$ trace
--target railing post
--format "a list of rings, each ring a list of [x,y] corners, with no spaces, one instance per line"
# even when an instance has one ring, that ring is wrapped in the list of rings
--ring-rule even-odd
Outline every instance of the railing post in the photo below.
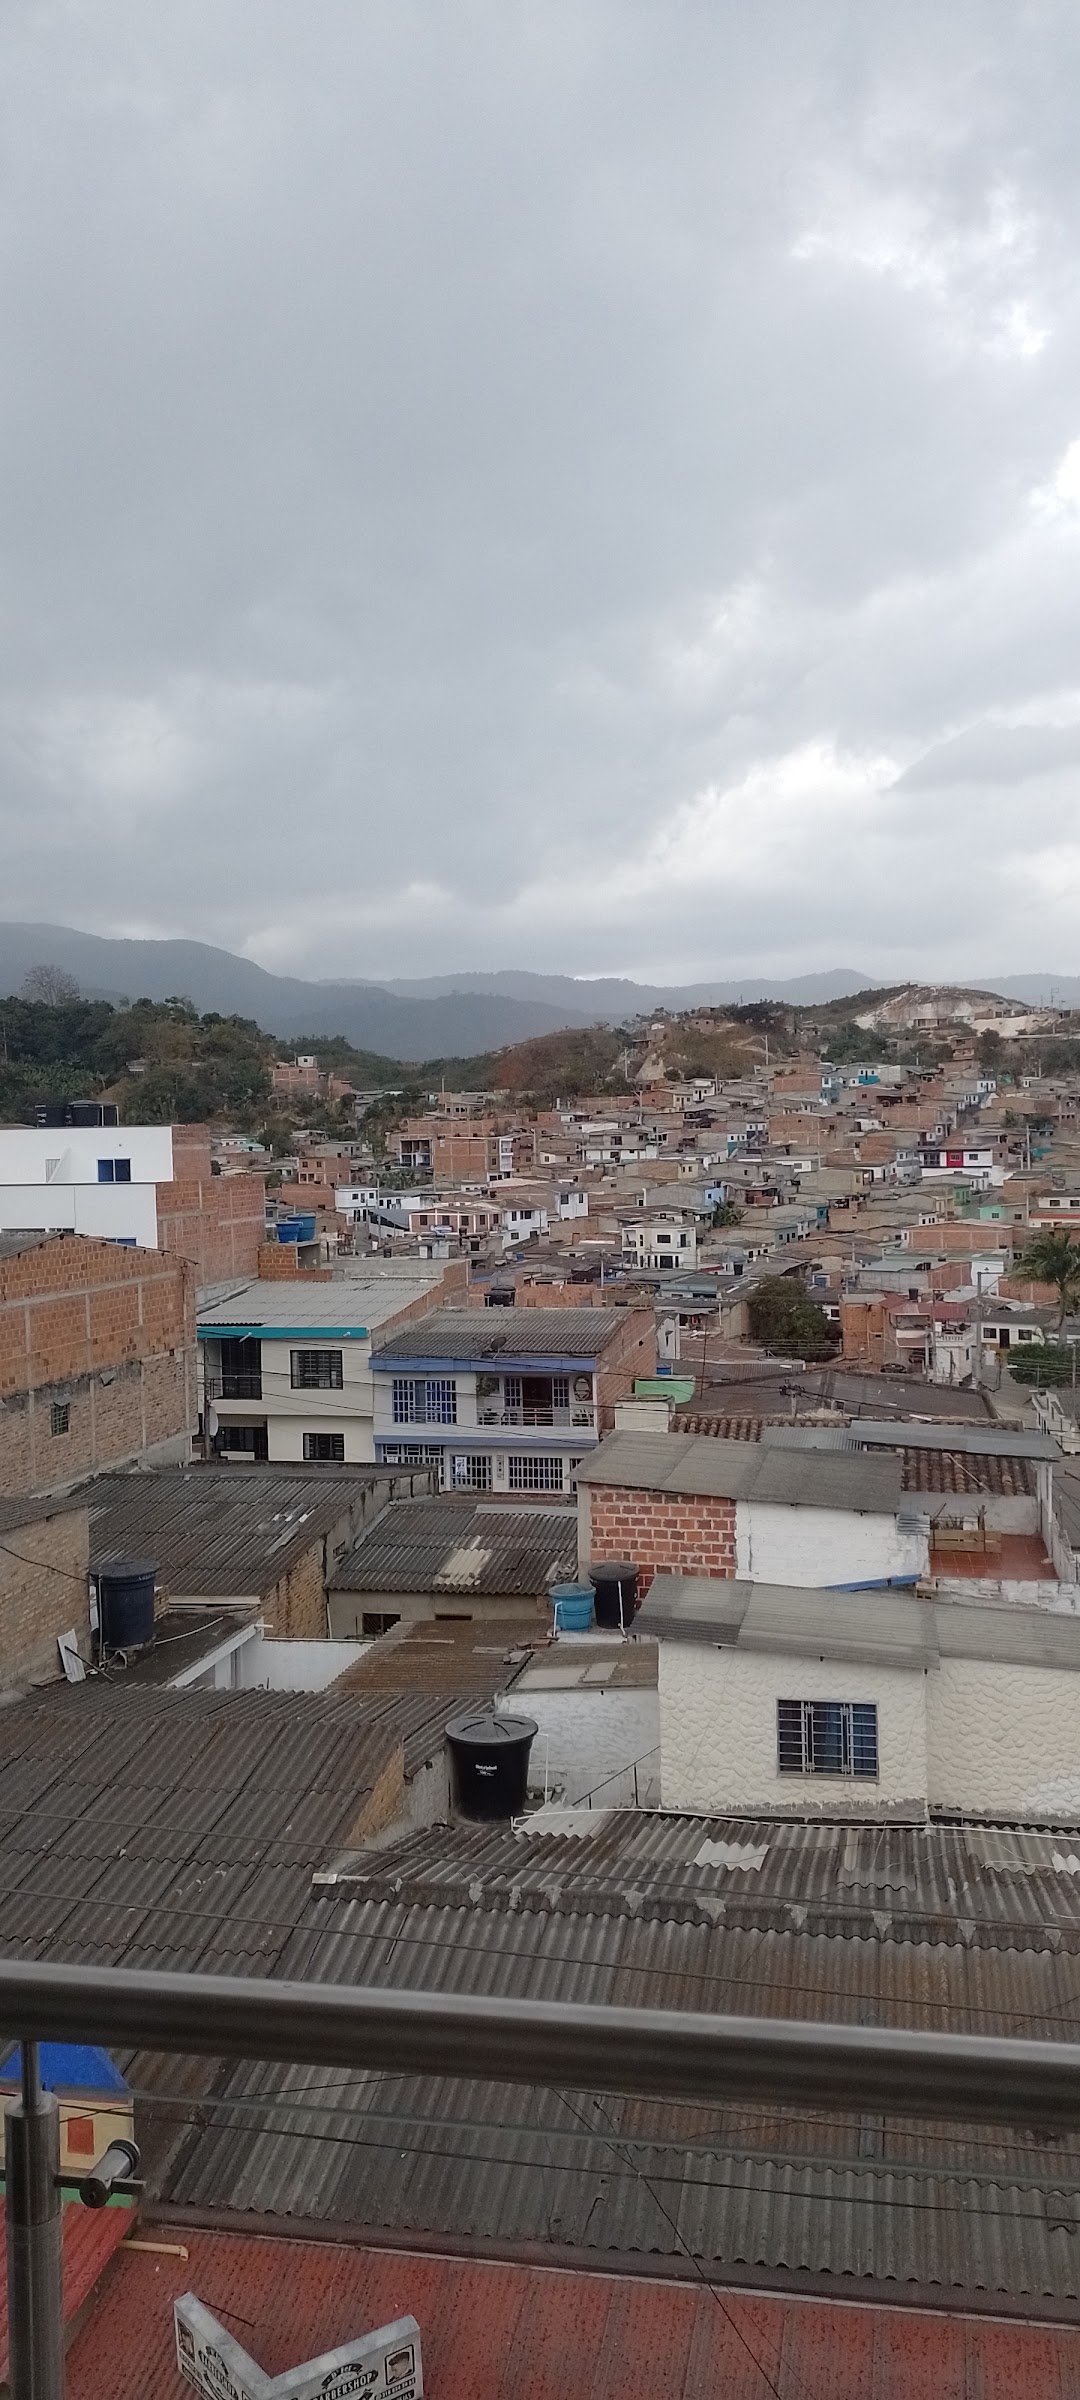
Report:
[[[64,2328],[62,2258],[62,2196],[59,2184],[60,2152],[58,2104],[54,2094],[41,2090],[37,2041],[22,2042],[22,2087],[20,2099],[9,2104],[5,2118],[5,2179],[9,2356],[8,2381],[13,2400],[64,2400]]]

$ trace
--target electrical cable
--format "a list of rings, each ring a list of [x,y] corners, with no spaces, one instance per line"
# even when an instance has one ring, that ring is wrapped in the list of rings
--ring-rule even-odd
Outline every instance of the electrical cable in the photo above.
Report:
[[[860,2175],[872,2182],[877,2171],[923,2181],[972,2183],[973,2176],[966,2157],[953,2161],[902,2159],[891,2162],[781,2150],[771,2145],[766,2151],[741,2150],[744,2162],[788,2166],[829,2174]],[[341,2095],[342,2083],[307,2085],[301,2094],[265,2092],[256,2094],[208,2093],[194,2101],[195,2109],[246,2110],[316,2116],[331,2114],[339,2121],[368,2126],[401,2122],[400,2118],[372,2109],[324,2105],[313,2105],[312,2094]],[[1075,2179],[1064,2165],[1059,2174],[1028,2174],[1021,2181],[999,2155],[1004,2144],[991,2137],[965,2137],[964,2149],[990,2149],[999,2154],[996,2169],[986,2170],[985,2180],[997,2187],[1006,2174],[1015,2189],[1056,2190]],[[683,2136],[643,2133],[620,2137],[629,2145],[652,2151],[677,2151],[682,2159],[690,2148],[707,2152],[708,2144],[693,2145]],[[753,2182],[728,2182],[714,2176],[693,2176],[681,2166],[662,2178],[691,2188],[749,2190],[760,2188]],[[130,2088],[131,2099],[151,2108],[175,2104],[182,2108],[192,2106],[192,2095]],[[452,2121],[456,2130],[479,2136],[494,2133],[515,2135],[524,2129],[490,2120],[456,2118]],[[407,2119],[410,2130],[425,2129],[425,2141],[413,2147],[417,2156],[440,2155],[467,2161],[473,2153],[432,2150],[428,2138],[431,2120]],[[424,2079],[380,2071],[355,2070],[357,2074],[370,2073],[370,2084],[380,2086]],[[916,2209],[940,2209],[954,2214],[951,2204],[889,2199],[877,2204]],[[237,2126],[232,2130],[262,2134],[301,2135],[305,2127]],[[367,2136],[319,2134],[311,2137],[344,2144],[365,2142]],[[538,2126],[527,2129],[538,2141],[558,2138],[556,2128]],[[372,2138],[371,2147],[411,2151],[397,2136],[385,2142]],[[800,2113],[798,2123],[829,2128],[835,2121],[821,2116],[805,2118]],[[508,2167],[523,2162],[492,2154],[489,2163]],[[772,2103],[740,2103],[738,2113],[756,2106],[763,2114],[770,2110]],[[789,2196],[799,2199],[818,2199],[821,2195],[795,2190]],[[840,2192],[833,2197],[854,2205],[860,2196]],[[197,2127],[202,2121],[198,2115],[177,2120]],[[1016,2211],[987,2212],[1014,2218]],[[615,2096],[634,2104],[634,2094]],[[562,2100],[566,2095],[552,2089],[552,2097]],[[692,2103],[671,2103],[672,2107],[700,2105]],[[739,2155],[728,2143],[726,2155]],[[577,2171],[562,2165],[560,2172]],[[449,2079],[467,2082],[476,2078]]]
[[[391,2134],[342,2133],[312,2126],[207,2122],[207,2113],[258,2107],[265,2115],[284,2105],[265,2095],[231,2098],[212,2095],[193,2102],[190,2094],[140,2093],[131,2096],[150,2111],[171,2111],[166,2121],[198,2132],[232,2134],[257,2142],[291,2140],[359,2151],[367,2150],[425,2161],[436,2159],[474,2169],[478,2166],[579,2177],[594,2172],[587,2164],[554,2160],[548,2164],[501,2152],[445,2146],[430,2139],[430,2126],[415,2143]],[[979,2220],[1046,2226],[1046,2209],[981,2207],[972,2212],[970,2193],[976,2177],[961,2163],[954,2171],[937,2170],[937,2177],[964,2186],[957,2200],[875,2195],[873,2191],[785,2185],[783,2198],[817,2206],[886,2209],[911,2217],[926,2215],[965,2222],[973,2213]],[[751,2194],[767,2205],[771,2193],[760,2175],[688,2175],[681,2165],[649,2170],[653,2181],[683,2190]],[[814,2162],[820,2174],[872,2184],[876,2171],[918,2181],[924,2170],[908,2161],[898,2168],[880,2162],[843,2160]],[[1075,2178],[1067,2172],[1030,2180],[1029,2193],[1073,2192]],[[551,2096],[568,2106],[587,2137],[610,2150],[612,2144],[567,2102],[566,2093],[551,2086]],[[622,2163],[619,2181],[641,2181],[644,2171],[629,2157]],[[554,2127],[524,2129],[532,2139],[549,2143],[560,2138]],[[757,2163],[784,2166],[808,2162],[769,2152]],[[645,2142],[638,2136],[638,2146],[676,2150],[677,2143]],[[981,2178],[986,2187],[1001,2188],[1001,2171]],[[482,2134],[486,2127],[470,2126],[469,2131]]]
[[[677,2222],[659,2199],[648,2178],[630,2157],[627,2162],[673,2234],[678,2245],[718,2307],[724,2318],[776,2400],[782,2400],[780,2388],[744,2334],[715,2284],[709,2278],[700,2262],[685,2241]],[[584,2125],[585,2121],[563,2091],[557,2095],[573,2115]],[[620,2152],[615,2142],[608,2140],[605,2145],[614,2157],[619,2158]],[[594,2096],[593,2104],[610,2124],[599,2100]],[[796,2379],[803,2391],[809,2389],[798,2375]]]

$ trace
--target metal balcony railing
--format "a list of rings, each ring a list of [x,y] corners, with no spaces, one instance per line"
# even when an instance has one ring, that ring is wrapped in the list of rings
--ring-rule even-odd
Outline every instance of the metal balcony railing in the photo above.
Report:
[[[496,1404],[479,1407],[477,1414],[478,1427],[515,1427],[528,1430],[591,1429],[595,1427],[595,1409],[590,1405],[561,1406],[510,1406],[503,1408]]]
[[[208,1400],[262,1400],[263,1388],[261,1372],[248,1370],[205,1377],[205,1392]]]

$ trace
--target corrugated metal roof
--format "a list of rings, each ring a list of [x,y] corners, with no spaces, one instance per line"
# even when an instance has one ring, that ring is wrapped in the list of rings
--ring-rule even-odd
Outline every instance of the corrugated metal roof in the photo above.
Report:
[[[118,2258],[66,2360],[70,2400],[176,2400],[173,2303],[194,2288],[270,2374],[282,2374],[325,2349],[408,2313],[420,2324],[426,2386],[439,2400],[624,2400],[632,2392],[674,2400],[757,2400],[770,2384],[787,2400],[925,2399],[931,2391],[945,2400],[1063,2400],[1074,2388],[1077,2333],[1070,2327],[997,2322],[986,2316],[918,2313],[901,2307],[845,2307],[822,2300],[748,2294],[730,2286],[719,2296],[699,2283],[596,2272],[554,2274],[538,2266],[285,2239],[261,2239],[183,2228],[187,2258],[131,2253]]]
[[[413,1322],[373,1350],[372,1365],[413,1358],[473,1361],[496,1361],[512,1368],[516,1360],[594,1358],[600,1355],[615,1330],[625,1324],[624,1309],[558,1307],[500,1311],[476,1310],[442,1310]]]
[[[907,1448],[934,1451],[943,1449],[972,1458],[998,1458],[1053,1462],[1062,1456],[1054,1439],[1027,1426],[1008,1427],[990,1426],[950,1427],[947,1432],[938,1426],[904,1422],[879,1422],[861,1417],[851,1431],[861,1447]]]
[[[407,2077],[267,2066],[226,2071],[165,2190],[182,2207],[242,2209],[452,2240],[561,2244],[581,2254],[695,2256],[712,2269],[919,2284],[949,2295],[989,2292],[1080,2300],[1080,2252],[1055,2229],[1062,2195],[1080,2171],[1080,2145],[1039,2137],[750,2108],[718,2110]],[[366,1878],[307,1916],[279,1971],[390,1987],[723,2010],[795,2018],[1007,2032],[1054,2038],[1076,2017],[1080,1908],[1075,1876],[1055,1868],[1053,1839],[979,1829],[830,1827],[606,1817],[593,1840],[499,1832],[420,1836],[370,1861]],[[1046,1913],[1048,1891],[1058,1893],[1066,1927]]]
[[[443,1266],[401,1261],[398,1271],[380,1274],[377,1268],[324,1282],[300,1275],[282,1280],[255,1279],[229,1288],[224,1295],[205,1294],[198,1307],[199,1335],[212,1337],[248,1326],[271,1337],[309,1328],[325,1330],[334,1325],[352,1337],[362,1337],[429,1294],[434,1297],[443,1286]]]
[[[82,1504],[90,1507],[90,1564],[95,1571],[111,1559],[139,1554],[156,1560],[164,1586],[175,1595],[257,1597],[274,1584],[311,1548],[346,1518],[351,1505],[373,1481],[391,1485],[389,1469],[361,1466],[335,1472],[306,1467],[292,1471],[271,1466],[232,1468],[198,1464],[96,1478],[81,1489]]]
[[[185,1670],[197,1666],[201,1660],[210,1658],[232,1636],[257,1622],[257,1607],[248,1609],[194,1608],[161,1610],[156,1619],[154,1645],[128,1663],[124,1678],[127,1684],[167,1684]]]
[[[576,1570],[577,1518],[575,1509],[515,1509],[446,1496],[430,1500],[406,1500],[389,1505],[327,1579],[330,1591],[513,1596],[543,1596],[551,1583],[571,1578]]]
[[[942,1656],[1080,1672],[1080,1619],[1060,1612],[1011,1604],[987,1605],[916,1595],[911,1589],[868,1587],[846,1590],[775,1586],[734,1579],[660,1574],[654,1578],[634,1625],[638,1637],[773,1650],[782,1654],[929,1666]]]
[[[901,1498],[901,1472],[897,1458],[780,1450],[757,1444],[680,1435],[629,1433],[611,1434],[577,1469],[577,1483],[603,1485],[790,1505],[895,1514]]]
[[[19,1527],[39,1523],[53,1516],[68,1513],[87,1506],[85,1488],[64,1495],[41,1498],[0,1499],[0,1535],[16,1532]]]

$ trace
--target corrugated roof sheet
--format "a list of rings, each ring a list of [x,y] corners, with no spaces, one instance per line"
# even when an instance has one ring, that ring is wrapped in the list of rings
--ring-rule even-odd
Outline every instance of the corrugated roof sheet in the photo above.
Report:
[[[1080,2144],[1042,2136],[766,2109],[708,2109],[457,2082],[263,2066],[225,2072],[165,2187],[172,2202],[498,2244],[555,2243],[581,2255],[695,2257],[717,2270],[882,2288],[906,2282],[948,2297],[986,2292],[1080,2302],[1080,2254],[1058,2226],[1080,2164]],[[883,1828],[606,1816],[592,1838],[479,1830],[418,1836],[380,1855],[308,1913],[278,1971],[324,1979],[519,1997],[679,2006],[798,2018],[1020,2033],[1054,2039],[1079,2012],[1080,1891],[1055,1839],[998,1828]]]
[[[268,1338],[291,1329],[340,1327],[360,1337],[443,1286],[443,1266],[401,1261],[396,1271],[380,1274],[377,1268],[321,1282],[300,1274],[281,1280],[256,1279],[230,1287],[224,1295],[204,1294],[198,1308],[199,1335],[213,1337],[248,1325],[265,1331]]]
[[[364,1533],[327,1580],[330,1591],[513,1596],[543,1596],[551,1583],[571,1579],[576,1569],[577,1518],[575,1509],[517,1509],[446,1496],[430,1500],[408,1500],[392,1503]]]
[[[1080,1619],[1062,1612],[1005,1603],[994,1605],[922,1596],[907,1588],[820,1589],[775,1586],[735,1579],[661,1574],[654,1578],[634,1625],[638,1637],[771,1650],[783,1655],[859,1660],[865,1663],[929,1665],[944,1656],[1080,1673]]]
[[[263,2239],[183,2228],[187,2259],[125,2252],[112,2267],[91,2315],[68,2354],[67,2381],[72,2400],[176,2400],[173,2301],[193,2287],[271,2375],[282,2373],[361,2332],[412,2314],[420,2326],[426,2385],[434,2400],[624,2400],[633,2392],[671,2400],[757,2400],[771,2385],[787,2400],[924,2400],[933,2392],[943,2400],[1065,2400],[1075,2387],[1077,2333],[1070,2327],[997,2322],[985,2316],[915,2314],[910,2308],[852,2307],[725,2288],[720,2296],[696,2282],[548,2271],[538,2266],[284,2239]]]
[[[268,1466],[219,1467],[198,1464],[96,1478],[81,1489],[80,1500],[90,1508],[91,1567],[95,1570],[113,1558],[142,1554],[158,1562],[161,1582],[175,1595],[256,1597],[279,1580],[303,1554],[346,1518],[351,1504],[373,1481],[391,1486],[388,1469],[361,1466],[335,1472],[307,1467],[293,1471]]]
[[[425,1358],[497,1361],[513,1368],[514,1361],[541,1358],[597,1358],[616,1329],[625,1324],[625,1311],[615,1308],[561,1308],[516,1310],[442,1310],[417,1320],[373,1349],[372,1363]]]
[[[823,1453],[815,1450],[787,1450],[739,1441],[730,1442],[692,1436],[627,1432],[610,1435],[577,1469],[577,1484],[613,1486],[790,1505],[895,1514],[901,1498],[901,1472],[896,1457]]]

